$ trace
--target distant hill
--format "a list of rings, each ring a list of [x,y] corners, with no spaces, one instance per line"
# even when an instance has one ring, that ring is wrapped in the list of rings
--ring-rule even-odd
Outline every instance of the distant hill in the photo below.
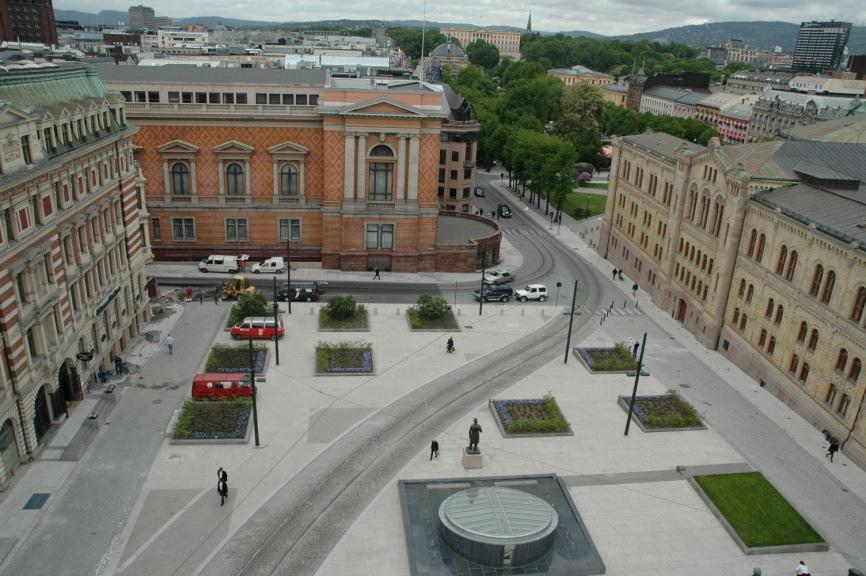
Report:
[[[104,10],[96,14],[70,10],[54,9],[55,20],[72,20],[77,21],[83,25],[90,25],[101,24],[113,26],[120,22],[126,22],[128,19],[128,12],[111,10]]]
[[[559,33],[565,36],[574,37],[583,37],[594,38],[598,39],[607,38],[607,36],[588,31],[564,31]],[[541,34],[545,34],[543,31]]]

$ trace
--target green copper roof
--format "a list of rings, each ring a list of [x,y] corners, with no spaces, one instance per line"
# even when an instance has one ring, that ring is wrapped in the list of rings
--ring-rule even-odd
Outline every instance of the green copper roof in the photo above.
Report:
[[[7,100],[14,106],[21,109],[42,109],[89,98],[101,98],[106,96],[106,90],[95,70],[79,66],[67,68],[47,68],[0,74],[0,100]]]

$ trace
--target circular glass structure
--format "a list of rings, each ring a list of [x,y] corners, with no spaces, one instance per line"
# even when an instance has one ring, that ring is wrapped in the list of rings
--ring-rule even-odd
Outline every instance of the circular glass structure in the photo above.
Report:
[[[551,505],[542,499],[523,491],[504,487],[483,487],[464,490],[446,498],[439,507],[438,516],[439,533],[449,547],[464,558],[487,566],[498,567],[520,566],[538,559],[551,548],[558,523],[558,515]]]

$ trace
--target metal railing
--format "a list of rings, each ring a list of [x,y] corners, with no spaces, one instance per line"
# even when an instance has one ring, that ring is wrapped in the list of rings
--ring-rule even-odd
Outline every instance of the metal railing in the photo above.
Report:
[[[126,103],[125,108],[128,115],[145,114],[186,113],[199,113],[219,115],[232,114],[265,114],[269,115],[276,114],[311,116],[317,115],[317,105],[282,105],[260,104],[204,104],[182,103]]]

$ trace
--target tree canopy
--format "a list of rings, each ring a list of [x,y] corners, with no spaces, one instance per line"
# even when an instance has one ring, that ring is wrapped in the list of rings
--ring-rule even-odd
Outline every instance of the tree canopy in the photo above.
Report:
[[[396,27],[394,28],[388,28],[387,32],[390,38],[411,58],[414,60],[421,58],[422,46],[422,28],[404,28]],[[447,38],[437,30],[431,30],[429,28],[424,36],[424,51],[429,54],[437,45],[446,42]]]
[[[500,58],[499,50],[493,45],[481,39],[472,42],[466,47],[465,51],[470,63],[491,70],[499,64]]]

